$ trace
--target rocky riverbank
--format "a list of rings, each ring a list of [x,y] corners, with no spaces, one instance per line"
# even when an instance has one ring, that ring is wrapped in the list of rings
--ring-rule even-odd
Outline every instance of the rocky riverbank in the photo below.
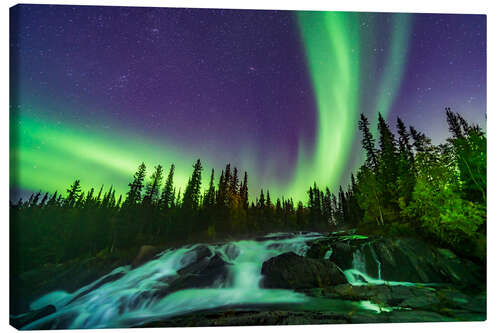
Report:
[[[458,256],[448,249],[443,249],[412,238],[369,237],[344,233],[325,235],[278,234],[253,240],[210,245],[200,244],[162,253],[158,248],[143,248],[130,264],[119,268],[95,281],[88,286],[77,290],[66,290],[69,294],[57,304],[46,304],[41,308],[10,319],[14,326],[20,327],[46,316],[55,319],[42,321],[36,328],[55,328],[74,327],[75,318],[63,323],[56,314],[63,308],[71,313],[87,305],[91,297],[117,298],[109,304],[102,304],[116,312],[115,318],[131,316],[144,307],[151,313],[160,312],[147,320],[115,321],[110,321],[109,327],[131,326],[137,327],[315,324],[395,322],[457,321],[477,321],[486,319],[486,292],[485,267]],[[50,279],[44,286],[55,284],[58,276],[67,277],[71,274],[87,280],[103,271],[103,266],[85,265],[83,271],[73,268]],[[148,290],[143,290],[132,296],[124,296],[139,285],[148,286]],[[190,310],[179,311],[183,306]],[[162,314],[168,308],[173,309]]]

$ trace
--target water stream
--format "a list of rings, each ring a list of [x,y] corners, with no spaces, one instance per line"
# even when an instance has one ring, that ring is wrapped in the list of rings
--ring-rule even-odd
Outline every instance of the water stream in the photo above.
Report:
[[[307,250],[307,241],[322,237],[316,233],[302,233],[300,234],[271,234],[259,240],[246,240],[217,245],[207,245],[213,255],[218,254],[228,265],[230,277],[216,279],[210,288],[185,289],[173,292],[162,298],[154,298],[155,292],[167,287],[178,271],[199,259],[195,250],[199,244],[163,252],[153,260],[135,269],[128,266],[120,267],[92,283],[70,294],[63,291],[55,291],[42,297],[30,305],[32,310],[51,304],[57,308],[56,313],[30,324],[22,329],[34,329],[48,326],[58,328],[89,328],[122,327],[142,324],[156,320],[199,310],[210,309],[231,305],[252,304],[301,303],[307,300],[306,296],[291,290],[279,289],[266,289],[259,287],[262,276],[260,272],[264,261],[283,253],[291,251],[303,256]],[[106,283],[101,283],[118,274],[122,277]]]
[[[364,311],[380,311],[379,307],[367,301],[355,302],[309,297],[294,290],[261,288],[260,283],[262,279],[261,271],[262,265],[268,259],[290,251],[303,256],[308,248],[307,242],[324,236],[317,233],[277,233],[255,240],[245,240],[216,245],[198,244],[164,251],[146,264],[134,269],[129,266],[120,267],[90,284],[81,288],[73,293],[62,291],[55,291],[40,298],[31,304],[32,311],[50,304],[54,305],[58,311],[28,325],[22,329],[61,328],[101,328],[138,326],[176,316],[203,310],[209,310],[224,307],[262,307],[276,306],[280,308],[309,309],[313,306],[316,310],[336,308],[340,311],[350,311],[355,308]],[[176,290],[162,294],[178,276],[178,271],[200,260],[200,245],[209,249],[209,258],[219,255],[230,273],[214,276],[209,287]],[[343,271],[351,285],[376,284],[411,284],[406,282],[389,282],[381,279],[381,265],[377,258],[379,272],[377,278],[369,277],[366,272],[364,252],[359,250],[354,253],[353,268]],[[324,257],[331,255],[331,250]]]

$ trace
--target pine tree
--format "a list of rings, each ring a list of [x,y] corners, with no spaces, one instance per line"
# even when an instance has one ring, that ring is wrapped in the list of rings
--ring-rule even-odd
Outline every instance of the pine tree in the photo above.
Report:
[[[193,167],[194,169],[191,177],[187,185],[184,193],[182,205],[183,209],[193,210],[197,209],[199,205],[201,185],[201,178],[202,166],[199,158]]]
[[[268,208],[272,208],[272,202],[270,196],[269,190],[267,190],[266,195],[266,199],[265,206]]]
[[[215,195],[214,176],[214,170],[212,167],[210,180],[209,185],[209,187],[204,197],[203,204],[203,206],[208,207],[214,206],[215,204]]]
[[[138,204],[141,200],[143,185],[146,173],[146,165],[142,162],[138,168],[138,171],[134,174],[132,182],[128,184],[129,190],[127,193],[127,197],[124,203],[125,206],[130,206]],[[99,201],[100,193],[102,192],[99,192],[98,199]],[[102,186],[101,189],[102,191]]]
[[[398,116],[397,120],[397,124],[399,139],[398,138],[399,152],[397,190],[399,197],[399,205],[403,208],[409,203],[415,185],[414,160],[414,156],[412,151],[412,147],[410,143],[410,137],[402,120]]]
[[[412,126],[410,126],[410,134],[413,140],[413,147],[415,147],[416,153],[420,152],[420,153],[428,151],[431,145],[431,140],[427,137],[423,133],[418,131]]]
[[[457,139],[465,137],[464,136],[460,119],[457,114],[456,114],[450,110],[452,109],[448,107],[446,108],[445,108],[447,123],[448,123],[449,129],[454,139]],[[462,120],[463,122],[463,117]],[[466,128],[468,127],[467,125]]]
[[[322,206],[323,206],[323,209],[325,217],[325,221],[327,225],[331,224],[333,220],[333,216],[332,201],[331,193],[328,187],[326,187],[325,193]]]
[[[45,192],[44,196],[41,201],[39,205],[40,208],[44,207],[49,195],[48,192]]]
[[[263,190],[262,188],[260,194],[257,204],[257,208],[262,209],[266,206],[266,202]]]
[[[226,191],[224,181],[225,177],[224,170],[222,170],[220,175],[219,180],[216,198],[216,202],[218,207],[223,207],[225,203],[225,193]]]
[[[244,209],[247,210],[249,206],[248,195],[248,178],[247,173],[245,170],[244,177],[244,178],[242,186],[240,188],[240,195]]]
[[[378,164],[377,158],[377,154],[375,148],[375,141],[370,131],[370,124],[366,116],[362,113],[360,117],[360,121],[358,122],[358,126],[362,133],[362,148],[366,151],[367,157],[367,163],[369,167],[373,170],[377,168]]]
[[[175,165],[172,163],[170,167],[169,174],[168,174],[166,182],[161,195],[161,205],[160,205],[163,210],[172,208],[174,206],[175,202],[175,193],[173,185],[173,180],[175,169]]]
[[[76,201],[78,198],[81,191],[80,182],[80,180],[75,180],[74,182],[67,191],[68,194],[65,200],[64,205],[66,207],[72,207],[75,205]]]
[[[152,175],[150,176],[150,180],[146,186],[145,197],[144,195],[143,203],[147,204],[151,204],[153,205],[157,203],[159,191],[162,182],[163,174],[163,168],[161,165],[157,165],[154,170]]]
[[[238,186],[238,181],[239,183],[238,176],[238,171],[236,167],[234,167],[233,172],[233,174],[230,181],[230,191],[233,195],[237,195],[239,193]]]

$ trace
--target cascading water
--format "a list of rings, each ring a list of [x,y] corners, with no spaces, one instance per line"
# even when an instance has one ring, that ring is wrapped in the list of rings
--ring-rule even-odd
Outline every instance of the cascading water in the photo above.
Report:
[[[390,281],[382,279],[382,264],[379,259],[371,243],[363,244],[363,245],[353,253],[352,269],[344,270],[344,274],[351,285],[360,286],[360,285],[375,284],[399,285],[410,286],[416,285],[416,283],[401,281]],[[377,277],[375,278],[369,275],[368,274],[366,268],[366,257],[364,249],[365,245],[369,247],[369,251],[372,258],[377,264]]]
[[[250,240],[239,241],[221,245],[205,245],[210,249],[212,257],[216,255],[220,256],[229,269],[229,277],[216,277],[214,284],[208,288],[184,289],[169,293],[163,297],[157,297],[159,291],[168,287],[170,282],[176,278],[179,270],[199,260],[196,250],[199,244],[163,252],[153,260],[135,269],[128,266],[120,267],[103,277],[71,294],[60,291],[56,291],[41,298],[31,304],[33,311],[51,303],[58,310],[53,314],[27,325],[22,329],[53,328],[95,328],[135,326],[181,314],[227,306],[305,302],[309,298],[301,293],[283,289],[265,289],[260,287],[262,263],[272,257],[291,251],[304,256],[308,247],[306,242],[323,236],[316,233],[303,233],[301,234],[271,234],[258,241]]]

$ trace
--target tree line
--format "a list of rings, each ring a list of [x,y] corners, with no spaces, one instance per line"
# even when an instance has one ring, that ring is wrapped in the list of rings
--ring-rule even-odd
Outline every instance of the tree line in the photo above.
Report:
[[[269,190],[262,189],[255,200],[250,200],[248,192],[248,174],[228,164],[217,179],[212,168],[207,190],[202,191],[202,165],[199,159],[194,163],[192,173],[184,189],[175,188],[173,181],[175,172],[174,163],[166,171],[162,165],[155,166],[150,176],[146,177],[147,166],[142,162],[132,178],[125,196],[115,194],[115,188],[83,191],[79,180],[75,180],[65,193],[33,193],[29,199],[11,203],[11,249],[17,254],[16,267],[21,272],[49,263],[58,263],[77,258],[130,249],[146,244],[163,245],[202,241],[212,241],[248,237],[270,232],[303,230],[330,231],[341,228],[357,228],[364,233],[407,235],[416,233],[455,249],[484,242],[486,229],[486,135],[477,125],[470,125],[459,115],[447,109],[446,115],[451,135],[445,144],[432,145],[430,139],[412,127],[408,129],[401,119],[397,119],[397,139],[381,115],[378,116],[378,146],[371,131],[368,119],[362,114],[358,123],[366,159],[345,190],[341,186],[335,195],[327,186],[323,191],[315,182],[307,191],[307,202],[294,203],[293,198],[280,197],[272,199]]]
[[[369,120],[362,114],[358,124],[362,135],[362,146],[366,154],[366,160],[360,168],[352,185],[354,205],[358,214],[356,220],[358,229],[370,233],[405,235],[425,237],[453,250],[480,260],[485,260],[486,228],[486,133],[477,125],[471,125],[459,114],[446,107],[445,110],[450,136],[443,144],[433,145],[427,136],[413,127],[408,128],[401,119],[397,117],[397,137],[392,133],[383,117],[379,114],[378,119],[378,146],[371,132]]]

